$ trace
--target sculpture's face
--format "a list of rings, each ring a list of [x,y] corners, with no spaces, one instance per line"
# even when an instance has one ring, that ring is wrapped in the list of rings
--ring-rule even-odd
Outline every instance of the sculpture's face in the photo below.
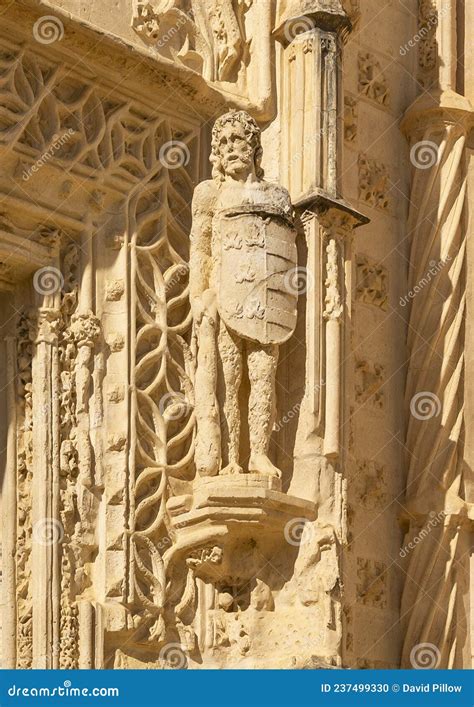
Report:
[[[238,123],[229,123],[222,128],[219,139],[219,150],[221,161],[225,174],[237,179],[245,179],[253,172],[254,153],[254,149],[250,143],[243,126]]]

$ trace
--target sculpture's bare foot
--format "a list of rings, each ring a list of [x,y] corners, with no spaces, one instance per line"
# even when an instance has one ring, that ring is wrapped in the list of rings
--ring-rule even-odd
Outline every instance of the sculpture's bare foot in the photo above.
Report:
[[[271,462],[267,455],[263,454],[252,454],[249,461],[249,472],[254,472],[277,478],[281,478],[282,474],[280,470]]]
[[[219,475],[232,475],[239,474],[243,473],[243,468],[236,462],[232,462],[225,466],[219,473]]]

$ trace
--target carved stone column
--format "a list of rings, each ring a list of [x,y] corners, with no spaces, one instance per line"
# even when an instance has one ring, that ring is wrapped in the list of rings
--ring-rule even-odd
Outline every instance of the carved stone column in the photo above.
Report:
[[[403,555],[406,559],[406,575],[401,614],[404,639],[402,668],[416,667],[419,653],[425,645],[431,664],[423,667],[458,668],[466,665],[469,657],[461,639],[467,635],[466,594],[463,577],[468,575],[469,531],[473,528],[474,506],[469,501],[467,470],[464,461],[465,429],[464,400],[466,281],[467,222],[465,216],[467,165],[466,143],[474,122],[473,108],[467,99],[456,92],[455,3],[420,2],[420,25],[431,28],[419,54],[420,77],[431,90],[416,100],[406,113],[403,128],[410,142],[413,170],[408,233],[411,243],[409,282],[410,302],[407,343],[410,356],[406,388],[408,474],[406,484],[406,534]]]
[[[9,511],[2,513],[2,535],[3,541],[2,556],[2,664],[5,669],[15,669],[17,657],[17,601],[16,597],[17,585],[16,557],[17,547],[17,481],[16,396],[16,340],[12,337],[8,337],[4,343],[5,383],[7,392],[6,399],[6,459],[4,483],[2,499],[5,508]]]
[[[275,35],[282,44],[282,106],[283,124],[282,147],[282,177],[292,196],[303,224],[307,243],[307,278],[316,285],[308,294],[306,311],[307,331],[307,411],[312,419],[307,434],[316,433],[324,438],[323,452],[327,457],[338,458],[340,449],[341,381],[341,361],[344,324],[347,313],[345,288],[350,293],[350,272],[346,283],[346,263],[350,258],[350,239],[353,229],[368,220],[340,199],[338,168],[340,164],[341,128],[340,124],[341,106],[340,88],[343,39],[351,25],[339,1],[321,2],[315,0],[308,3],[292,2],[280,3],[281,13]],[[331,379],[326,380],[323,371],[327,371]]]
[[[34,468],[32,494],[32,519],[33,529],[32,562],[33,626],[33,667],[41,669],[58,667],[60,610],[59,603],[60,580],[59,575],[59,543],[61,539],[62,528],[59,518],[59,391],[58,342],[59,309],[55,307],[43,307],[38,311],[37,326],[34,338],[35,349],[33,359],[33,418],[43,422],[33,426],[33,460]]]
[[[351,255],[353,230],[369,221],[343,200],[340,191],[340,177],[342,130],[341,67],[343,43],[351,24],[339,0],[301,2],[291,1],[279,3],[278,26],[275,33],[281,44],[282,179],[289,190],[304,229],[306,247],[300,246],[300,253],[307,252],[306,271],[307,292],[306,297],[306,389],[301,408],[295,454],[295,472],[290,489],[312,495],[319,505],[317,525],[331,528],[336,543],[325,568],[321,563],[317,573],[322,579],[328,572],[335,578],[330,601],[339,605],[334,611],[335,620],[326,626],[331,641],[338,642],[339,662],[343,665],[342,640],[343,631],[341,606],[345,600],[337,588],[342,581],[342,547],[345,542],[346,509],[344,467],[344,425],[348,415],[343,394],[345,379],[350,379],[351,360],[349,352],[352,275]]]

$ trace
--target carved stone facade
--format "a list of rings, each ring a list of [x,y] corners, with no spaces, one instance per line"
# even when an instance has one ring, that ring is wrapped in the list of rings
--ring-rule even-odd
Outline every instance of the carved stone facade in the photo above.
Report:
[[[5,3],[0,1],[0,169],[1,483],[1,665],[5,668],[222,668],[413,667],[413,650],[428,641],[440,668],[469,668],[472,642],[468,553],[473,521],[471,400],[472,276],[468,212],[473,186],[469,169],[474,87],[458,62],[463,18],[432,0],[380,7],[376,0],[280,0],[270,3],[247,0],[120,0],[120,11],[109,0]],[[465,2],[461,11],[474,16],[473,2]]]

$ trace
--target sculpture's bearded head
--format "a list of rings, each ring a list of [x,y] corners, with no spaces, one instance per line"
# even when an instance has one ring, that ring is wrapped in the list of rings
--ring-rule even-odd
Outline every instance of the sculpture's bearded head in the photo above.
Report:
[[[213,178],[220,182],[228,175],[237,180],[246,180],[252,172],[260,180],[263,176],[263,171],[261,167],[262,150],[260,129],[255,121],[247,112],[234,110],[223,115],[215,123],[212,133],[212,150],[210,159],[213,164]]]

